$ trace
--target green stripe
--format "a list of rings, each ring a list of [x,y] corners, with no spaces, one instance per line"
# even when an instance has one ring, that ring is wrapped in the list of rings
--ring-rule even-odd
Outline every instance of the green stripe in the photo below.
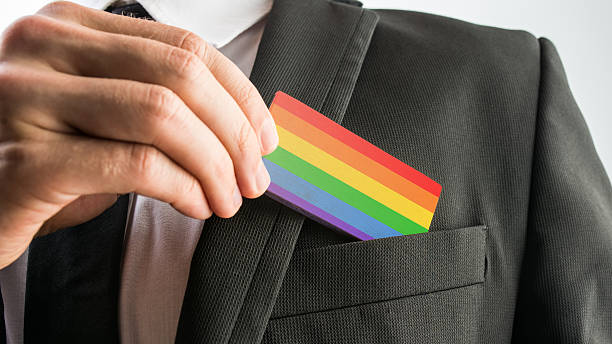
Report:
[[[405,235],[409,234],[422,233],[427,232],[427,229],[414,222],[348,185],[296,156],[279,146],[274,152],[267,155],[263,158],[269,160],[314,185],[324,190],[337,198],[358,209],[392,228]]]

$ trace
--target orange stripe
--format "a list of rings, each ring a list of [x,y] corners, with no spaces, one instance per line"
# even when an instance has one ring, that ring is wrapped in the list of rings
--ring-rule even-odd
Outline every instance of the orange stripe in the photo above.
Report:
[[[277,91],[273,103],[287,110],[294,115],[300,118],[366,156],[386,167],[390,170],[407,179],[422,188],[439,197],[441,192],[441,185],[417,170],[406,164],[343,127],[337,123],[285,93]]]
[[[345,144],[322,131],[311,124],[294,115],[290,112],[279,106],[272,104],[270,110],[277,125],[287,130],[303,139],[368,176],[384,185],[431,212],[435,211],[438,199],[439,198],[415,184],[369,158]],[[280,145],[282,148],[282,141]]]

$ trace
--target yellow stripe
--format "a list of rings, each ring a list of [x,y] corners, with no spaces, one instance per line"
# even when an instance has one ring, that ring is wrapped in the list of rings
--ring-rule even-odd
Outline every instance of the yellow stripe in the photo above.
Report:
[[[426,228],[429,228],[433,213],[424,208],[350,166],[304,140],[281,127],[277,126],[280,144],[281,147],[321,170],[349,185],[416,223]]]

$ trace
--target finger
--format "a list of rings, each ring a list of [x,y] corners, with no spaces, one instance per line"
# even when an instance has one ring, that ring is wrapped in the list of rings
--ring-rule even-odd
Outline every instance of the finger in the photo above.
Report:
[[[205,190],[210,206],[219,217],[230,217],[239,209],[242,199],[234,174],[234,167],[229,155],[214,133],[201,121],[192,112],[177,95],[164,87],[126,80],[78,77],[57,73],[46,73],[31,74],[30,79],[22,77],[19,83],[13,85],[19,95],[27,95],[28,99],[12,99],[16,102],[28,101],[30,110],[22,115],[20,119],[39,127],[71,134],[81,134],[113,140],[153,145],[184,169],[197,178]],[[27,85],[35,81],[37,85],[36,89],[28,92],[18,90],[27,90]]]
[[[51,20],[40,20],[39,27],[57,31],[50,39],[44,39],[32,34],[27,41],[36,42],[37,56],[44,56],[55,69],[63,72],[98,77],[126,79],[161,85],[173,90],[216,135],[229,153],[234,165],[236,178],[241,192],[246,197],[258,197],[268,188],[270,178],[261,160],[261,149],[257,135],[251,123],[238,104],[197,56],[185,50],[156,41],[137,37],[113,34],[79,27]],[[246,89],[250,86],[254,93],[245,97],[250,99],[258,92],[249,84],[235,87]]]
[[[21,163],[11,173],[8,178],[14,177],[15,183],[20,183],[22,188],[44,196],[38,196],[38,200],[48,204],[65,206],[82,195],[105,194],[121,194],[133,192],[155,198],[168,203],[187,216],[204,219],[210,216],[211,212],[199,182],[191,175],[154,147],[146,145],[78,137],[65,136],[58,140],[47,142],[34,142],[15,144],[3,150],[4,156],[21,156]]]
[[[263,100],[254,86],[235,64],[200,37],[186,30],[152,21],[124,16],[118,16],[107,12],[84,7],[67,2],[55,2],[42,9],[39,13],[78,24],[97,30],[111,33],[136,36],[159,41],[188,51],[199,57],[207,66],[215,77],[231,95],[246,115],[260,140],[263,155],[271,153],[278,146],[278,136],[273,118]]]
[[[125,16],[120,16],[68,3],[59,2],[41,10],[42,14],[79,24],[96,30],[119,34],[135,36],[156,40],[191,52],[200,58],[208,67],[217,79],[232,96],[247,116],[261,141],[262,149],[262,154],[270,154],[278,144],[278,137],[273,119],[257,90],[239,68],[221,53],[198,36],[189,31],[152,21],[142,20]]]

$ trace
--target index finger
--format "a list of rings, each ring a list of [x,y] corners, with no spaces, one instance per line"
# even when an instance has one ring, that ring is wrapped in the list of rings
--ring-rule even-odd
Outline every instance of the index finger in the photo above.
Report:
[[[41,9],[40,14],[75,23],[97,30],[111,33],[142,37],[159,41],[188,51],[198,56],[204,63],[222,86],[233,98],[247,117],[260,140],[262,155],[272,153],[278,144],[278,136],[273,118],[256,88],[235,64],[201,38],[189,31],[153,21],[112,14],[104,11],[96,10],[81,6],[68,2],[54,2]]]

